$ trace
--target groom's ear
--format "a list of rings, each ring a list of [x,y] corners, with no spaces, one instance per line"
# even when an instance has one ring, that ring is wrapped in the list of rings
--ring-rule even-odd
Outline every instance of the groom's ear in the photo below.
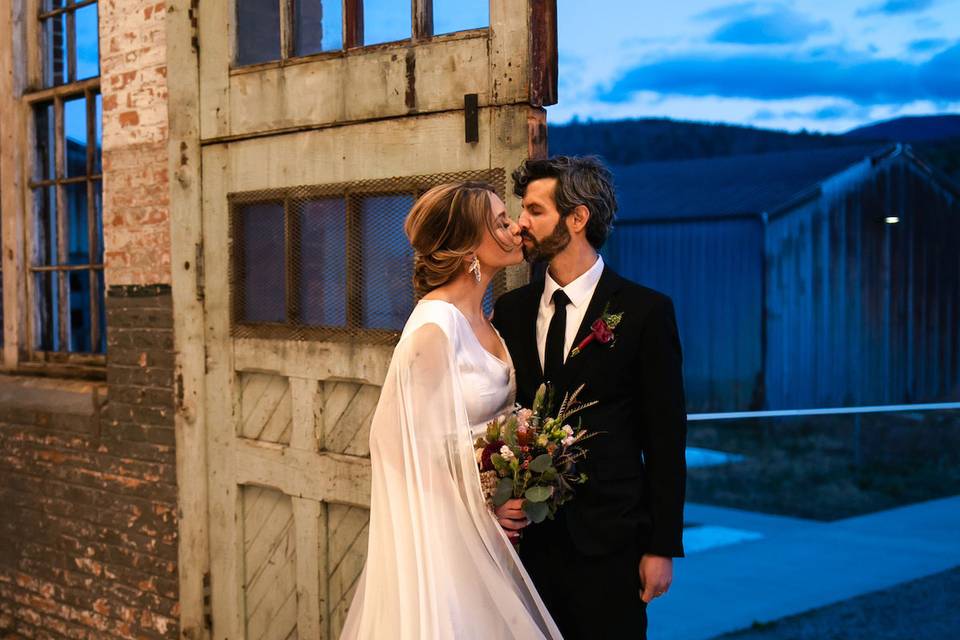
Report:
[[[567,217],[568,230],[572,233],[580,233],[585,230],[591,214],[588,208],[584,205],[577,205]]]

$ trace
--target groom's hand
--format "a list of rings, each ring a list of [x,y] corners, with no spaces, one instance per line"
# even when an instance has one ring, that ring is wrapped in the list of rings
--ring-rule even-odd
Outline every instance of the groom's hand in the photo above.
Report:
[[[641,599],[646,603],[666,593],[672,584],[672,558],[653,555],[642,555],[639,567],[640,580],[642,589]]]
[[[530,522],[522,508],[523,498],[517,498],[509,500],[499,507],[495,507],[495,514],[500,525],[506,532],[507,535],[511,540],[519,536],[519,531],[526,527]]]

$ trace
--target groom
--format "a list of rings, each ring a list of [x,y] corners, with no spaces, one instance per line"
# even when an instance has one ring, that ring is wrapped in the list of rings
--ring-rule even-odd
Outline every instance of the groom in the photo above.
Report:
[[[610,231],[617,206],[610,172],[594,157],[559,157],[527,161],[513,173],[514,191],[523,200],[519,224],[526,260],[548,264],[546,273],[527,285],[504,294],[496,303],[493,321],[506,342],[516,368],[517,402],[530,408],[537,387],[546,380],[554,384],[558,398],[584,384],[580,399],[599,403],[581,413],[583,426],[600,434],[584,443],[590,453],[577,469],[588,474],[588,482],[576,488],[574,499],[558,511],[556,519],[527,527],[520,500],[511,500],[496,511],[508,535],[523,528],[520,557],[565,639],[645,638],[647,625],[646,604],[667,591],[672,581],[672,558],[682,556],[686,421],[681,369],[681,350],[672,303],[667,296],[622,278],[605,265],[598,253]],[[595,339],[574,356],[570,352],[591,333],[591,325],[606,313],[623,315],[608,344]]]

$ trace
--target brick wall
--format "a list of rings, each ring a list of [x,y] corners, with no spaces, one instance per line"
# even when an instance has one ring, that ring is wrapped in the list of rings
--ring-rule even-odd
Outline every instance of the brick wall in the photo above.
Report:
[[[178,633],[176,490],[173,414],[172,314],[169,287],[112,287],[107,298],[108,344],[107,383],[7,379],[0,387],[22,387],[0,405],[0,630],[31,638],[176,638]]]
[[[173,351],[168,180],[165,4],[138,0],[99,0],[101,87],[103,103],[103,205],[107,322],[107,362],[105,383],[0,376],[0,636],[35,638],[177,638],[178,632],[177,536],[174,432]]]
[[[171,282],[170,268],[169,189],[167,165],[168,119],[167,109],[165,4],[140,0],[100,0],[99,5],[101,61],[101,90],[103,102],[103,165],[104,241],[107,284],[151,285]]]

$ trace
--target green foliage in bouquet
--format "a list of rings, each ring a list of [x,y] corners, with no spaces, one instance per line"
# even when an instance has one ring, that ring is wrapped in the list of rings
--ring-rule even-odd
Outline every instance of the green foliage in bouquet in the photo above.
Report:
[[[521,408],[490,422],[484,435],[476,440],[475,447],[485,497],[496,507],[513,498],[523,498],[523,509],[530,521],[538,523],[555,516],[557,509],[573,497],[574,487],[587,481],[587,475],[576,472],[576,463],[586,457],[588,451],[581,446],[582,442],[597,434],[584,429],[578,422],[576,426],[569,424],[570,417],[597,403],[578,401],[583,385],[571,394],[565,395],[555,416],[549,416],[554,399],[554,391],[547,385],[540,385],[530,409]]]

